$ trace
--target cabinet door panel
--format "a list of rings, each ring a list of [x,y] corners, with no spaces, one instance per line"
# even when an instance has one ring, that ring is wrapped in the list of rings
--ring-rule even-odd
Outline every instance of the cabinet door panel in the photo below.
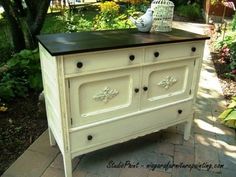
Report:
[[[115,117],[138,110],[139,98],[139,93],[134,93],[134,88],[139,87],[139,78],[138,76],[140,72],[139,69],[133,69],[127,70],[121,70],[88,75],[74,78],[70,79],[70,89],[71,111],[73,121],[73,125],[81,125],[102,120]]]
[[[169,63],[158,64],[147,66],[143,68],[143,79],[142,88],[146,87],[148,88],[145,92],[143,89],[142,104],[141,109],[143,109],[156,107],[165,104],[172,103],[172,102],[188,98],[190,95],[190,91],[192,83],[193,75],[194,63],[194,59],[189,59],[191,60],[186,60],[173,62]]]

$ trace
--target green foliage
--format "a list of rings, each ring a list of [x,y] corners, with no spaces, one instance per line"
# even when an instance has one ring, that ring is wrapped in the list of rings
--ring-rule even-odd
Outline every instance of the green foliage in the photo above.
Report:
[[[232,128],[236,128],[236,97],[232,97],[231,102],[225,111],[220,114],[219,118],[223,124],[224,124]]]
[[[93,21],[90,21],[86,19],[85,19],[83,14],[78,14],[74,15],[68,12],[65,13],[66,27],[66,32],[75,32],[88,30],[92,30],[93,27],[92,22]]]
[[[57,33],[66,32],[67,28],[66,29],[67,24],[66,26],[66,21],[61,14],[48,14],[46,18],[45,22],[42,29],[42,33],[47,33],[45,34],[53,33]]]
[[[42,82],[39,58],[38,50],[22,50],[21,52],[16,54],[6,62],[1,65],[0,68],[0,97],[3,101],[7,101],[13,98],[18,96],[22,97],[26,96],[28,92],[30,89],[38,91],[42,90]]]
[[[59,17],[60,23],[62,22],[60,21],[65,21],[64,26],[66,26],[61,28],[66,32],[77,32],[82,31],[99,30],[116,29],[120,29],[134,27],[134,25],[128,20],[128,16],[132,15],[138,12],[134,9],[132,14],[126,9],[122,14],[121,11],[120,6],[114,2],[105,2],[100,4],[100,6],[93,7],[93,9],[87,10],[88,9],[84,10],[83,9],[76,13],[68,11],[64,13],[64,16]],[[54,27],[51,24],[52,28]],[[46,22],[47,24],[47,19]]]
[[[226,76],[236,80],[236,40],[235,35],[236,37],[236,31],[230,31],[232,32],[227,32],[225,37],[224,40],[220,40],[216,42],[215,47],[219,52],[221,57],[220,60],[223,63],[228,63],[229,67],[229,69],[231,73],[227,73],[227,75]]]
[[[181,5],[186,4],[190,1],[188,0],[172,0],[172,1],[175,5],[176,7]]]
[[[147,8],[150,6],[150,2],[147,0],[127,0],[126,2],[129,4],[128,9],[128,11],[131,10],[143,12],[146,12]]]
[[[119,12],[119,5],[112,1],[106,1],[108,2],[101,3],[100,6],[100,12],[95,18],[95,28],[98,29],[111,29],[113,28],[113,24],[116,23],[116,19],[114,19],[118,16]]]
[[[202,18],[201,8],[199,4],[195,3],[191,4],[183,5],[180,5],[178,8],[177,6],[177,10],[176,10],[179,15],[185,17],[187,17],[192,20],[196,20],[200,18]]]
[[[232,31],[236,31],[236,13],[233,18],[232,25]]]

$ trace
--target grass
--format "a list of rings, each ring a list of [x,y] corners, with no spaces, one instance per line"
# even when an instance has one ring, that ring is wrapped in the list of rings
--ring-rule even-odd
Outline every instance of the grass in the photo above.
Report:
[[[43,26],[42,31],[41,33],[43,34],[52,33],[56,33],[65,32],[66,30],[66,23],[63,19],[63,16],[62,15],[58,13],[59,14],[48,14],[46,18],[45,22]]]
[[[68,8],[64,13],[64,14],[60,12],[52,13],[48,13],[48,14],[44,23],[44,25],[41,31],[41,34],[60,33],[67,32],[68,30],[68,25],[66,20],[69,16],[70,14]],[[82,8],[75,9],[72,13],[71,11],[71,15],[74,15],[75,19],[77,19],[80,17],[81,17],[87,21],[90,22],[92,22],[97,14],[99,13],[98,8],[97,6],[93,5],[94,6],[90,6]]]
[[[61,13],[52,13],[48,14],[45,21],[42,29],[41,34],[59,33],[62,33],[67,32],[68,29],[67,28],[68,25],[65,18],[69,16],[69,12],[67,10],[64,15]],[[96,10],[80,10],[82,11],[74,12],[73,13],[75,17],[75,18],[82,17],[86,20],[91,22],[95,17],[98,13],[98,11]]]

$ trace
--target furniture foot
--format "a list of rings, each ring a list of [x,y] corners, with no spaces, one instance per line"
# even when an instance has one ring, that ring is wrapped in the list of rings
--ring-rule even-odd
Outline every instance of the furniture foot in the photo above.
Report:
[[[50,127],[48,127],[49,137],[50,144],[51,146],[55,146],[56,145],[56,141]]]
[[[192,122],[193,120],[192,119],[188,121],[187,122],[185,125],[184,136],[184,140],[189,140],[191,132]]]
[[[65,177],[72,177],[72,160],[70,155],[66,154],[63,155],[63,159],[64,167]]]

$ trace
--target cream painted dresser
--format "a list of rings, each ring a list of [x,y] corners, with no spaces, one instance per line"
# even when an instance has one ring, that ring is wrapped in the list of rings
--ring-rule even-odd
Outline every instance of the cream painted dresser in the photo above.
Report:
[[[57,143],[63,156],[66,177],[72,177],[72,159],[79,155],[145,135],[186,121],[184,136],[186,140],[189,138],[193,115],[193,107],[196,96],[204,47],[205,41],[209,37],[174,29],[168,33],[142,33],[132,30],[103,31],[45,35],[38,36],[39,42],[42,72],[47,113],[50,141],[51,145]]]

